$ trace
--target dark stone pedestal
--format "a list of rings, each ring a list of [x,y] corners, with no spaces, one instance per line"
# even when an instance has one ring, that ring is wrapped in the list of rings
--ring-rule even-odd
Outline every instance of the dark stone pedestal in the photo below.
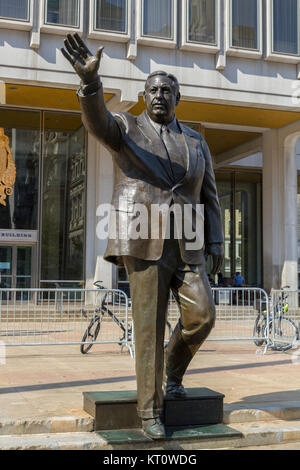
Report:
[[[166,427],[180,427],[203,426],[221,424],[223,420],[223,401],[224,395],[205,388],[193,388],[187,390],[187,397],[182,399],[173,398],[166,396],[164,402],[164,412],[163,421]],[[137,414],[136,408],[137,404],[136,391],[120,391],[116,392],[84,392],[84,410],[95,418],[95,431],[110,430],[135,429],[141,427],[141,421]]]

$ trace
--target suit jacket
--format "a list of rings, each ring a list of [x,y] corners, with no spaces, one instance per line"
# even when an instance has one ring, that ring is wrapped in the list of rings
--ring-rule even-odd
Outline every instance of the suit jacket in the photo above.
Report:
[[[135,239],[130,233],[136,229],[137,215],[134,211],[134,203],[144,204],[148,213],[148,233],[151,234],[151,204],[164,204],[168,206],[173,202],[182,207],[188,203],[192,209],[193,228],[195,229],[195,220],[196,204],[204,204],[204,239],[206,244],[223,242],[223,236],[221,214],[210,153],[207,145],[200,133],[180,124],[185,140],[187,156],[187,166],[184,178],[175,184],[171,177],[166,164],[167,158],[166,148],[151,123],[146,111],[138,117],[133,116],[128,113],[110,113],[105,107],[102,85],[96,92],[84,96],[78,92],[85,127],[111,151],[114,165],[114,186],[112,202],[118,216],[116,220],[116,237],[109,237],[107,249],[103,258],[118,265],[122,265],[122,256],[128,255],[147,260],[157,260],[162,256],[164,237],[161,233],[158,238]],[[186,248],[191,241],[183,234],[179,242],[182,259],[188,264],[200,264],[203,260],[203,243],[195,249]],[[124,236],[125,227],[128,235]]]

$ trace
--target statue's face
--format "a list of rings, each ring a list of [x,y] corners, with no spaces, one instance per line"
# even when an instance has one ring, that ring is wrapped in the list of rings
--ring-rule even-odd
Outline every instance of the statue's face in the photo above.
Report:
[[[149,117],[154,121],[163,124],[169,123],[174,117],[174,111],[180,100],[180,93],[176,94],[176,90],[171,81],[168,77],[158,75],[150,78],[150,79],[147,83],[144,93],[144,100]]]

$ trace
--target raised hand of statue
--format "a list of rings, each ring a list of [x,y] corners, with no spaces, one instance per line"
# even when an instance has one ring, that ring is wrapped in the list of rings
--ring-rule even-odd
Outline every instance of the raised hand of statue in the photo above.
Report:
[[[74,35],[68,34],[66,39],[64,40],[65,50],[63,47],[61,51],[64,56],[71,64],[78,75],[82,81],[84,85],[91,83],[97,80],[100,63],[103,50],[103,47],[100,47],[94,55],[91,53],[79,35],[76,32]]]

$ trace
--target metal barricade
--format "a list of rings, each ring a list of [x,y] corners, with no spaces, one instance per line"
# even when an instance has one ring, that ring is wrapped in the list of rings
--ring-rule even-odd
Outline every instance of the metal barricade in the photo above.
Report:
[[[263,289],[257,288],[248,288],[212,288],[212,292],[216,308],[216,319],[215,326],[207,339],[209,341],[253,341],[255,345],[263,347],[265,353],[269,345],[270,337],[270,329],[265,327],[270,320],[269,297]],[[171,293],[170,295],[168,309],[168,321],[173,331],[180,317],[178,304]],[[166,326],[165,342],[168,342],[170,334],[170,328]],[[264,326],[261,328],[254,328],[258,324]],[[133,339],[133,348],[134,346],[134,337]]]
[[[96,344],[118,344],[123,348],[127,348],[132,356],[134,347],[133,328],[128,298],[124,291],[112,289],[0,289],[0,342],[7,346],[27,345],[31,346],[48,345],[80,344],[92,342]],[[265,316],[265,321],[269,321],[269,297],[263,289],[253,288],[213,288],[212,292],[216,306],[216,324],[207,340],[212,341],[252,340],[267,347],[269,343],[270,328],[265,328],[256,334],[254,326],[258,317]],[[167,342],[180,316],[178,306],[171,294],[170,296],[168,314],[168,323],[165,337]],[[95,339],[83,341],[83,336],[92,321],[98,321],[101,312],[99,336]],[[298,300],[293,303],[289,314],[299,318]]]
[[[212,289],[216,305],[216,321],[215,326],[208,339],[211,340],[221,340],[254,341],[256,345],[263,345],[267,348],[269,340],[269,329],[256,330],[255,326],[258,320],[262,317],[269,318],[269,298],[267,294],[263,289],[255,288],[214,288]]]
[[[216,323],[207,340],[212,341],[230,341],[235,340],[237,341],[244,340],[261,342],[267,345],[269,340],[269,330],[259,331],[259,337],[255,332],[255,322],[259,315],[269,315],[269,299],[267,294],[263,289],[257,288],[248,288],[212,288],[216,311]],[[174,298],[172,296],[169,303],[169,310],[168,317],[173,327],[178,320],[179,316],[179,309]]]
[[[86,343],[105,344],[115,343],[126,348],[132,353],[130,333],[131,329],[131,323],[128,312],[128,297],[123,291],[114,289],[44,289],[0,289],[0,342],[6,346],[32,346],[51,345],[84,344],[83,336],[92,321],[99,321],[99,333],[96,339],[87,338]]]

